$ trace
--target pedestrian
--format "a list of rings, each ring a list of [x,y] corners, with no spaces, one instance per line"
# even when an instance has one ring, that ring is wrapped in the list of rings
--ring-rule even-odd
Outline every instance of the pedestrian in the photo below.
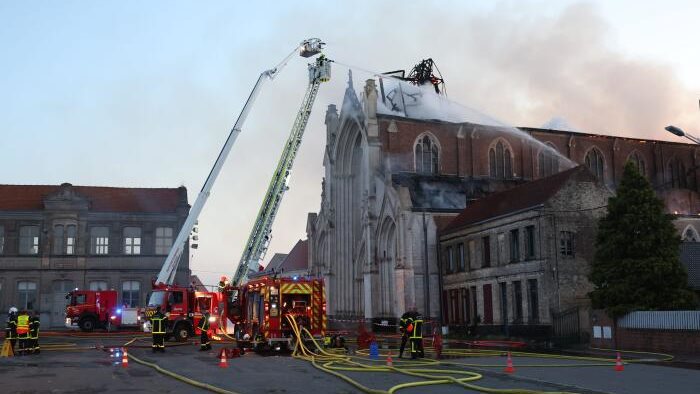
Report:
[[[399,352],[399,358],[402,358],[403,353],[405,349],[406,343],[408,342],[409,334],[407,330],[408,325],[413,322],[412,321],[410,312],[410,308],[409,311],[407,311],[401,316],[399,324],[399,328],[401,333],[401,342]]]
[[[212,349],[208,335],[208,331],[210,328],[210,316],[209,311],[205,310],[198,324],[198,328],[201,332],[200,337],[200,347],[199,351],[204,351]]]
[[[40,354],[39,339],[39,335],[40,321],[38,312],[34,311],[30,317],[29,324],[29,350],[31,353]]]
[[[17,330],[18,346],[17,355],[21,355],[27,353],[30,339],[29,332],[29,313],[25,310],[23,310],[18,313],[17,320]]]
[[[164,352],[165,348],[164,344],[165,330],[165,321],[166,317],[161,312],[160,306],[157,306],[155,313],[151,316],[152,338],[152,351],[154,352],[159,351]]]
[[[12,306],[9,310],[6,324],[5,339],[9,341],[14,353],[15,346],[17,341],[17,315],[18,311],[16,307]]]

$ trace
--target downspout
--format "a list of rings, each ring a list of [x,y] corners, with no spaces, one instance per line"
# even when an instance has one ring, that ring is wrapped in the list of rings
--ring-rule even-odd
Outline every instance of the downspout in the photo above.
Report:
[[[424,243],[424,249],[423,253],[424,261],[424,288],[425,286],[424,294],[425,314],[427,319],[431,318],[430,317],[430,304],[429,300],[430,286],[428,255],[428,243],[427,230],[426,211],[424,206],[423,209],[423,221]]]

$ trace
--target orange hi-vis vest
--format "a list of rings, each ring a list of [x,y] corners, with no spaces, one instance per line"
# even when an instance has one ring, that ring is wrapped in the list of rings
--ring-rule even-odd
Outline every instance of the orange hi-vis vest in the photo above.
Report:
[[[19,337],[25,336],[28,334],[29,330],[29,316],[25,314],[20,314],[17,318],[17,326],[16,330]]]

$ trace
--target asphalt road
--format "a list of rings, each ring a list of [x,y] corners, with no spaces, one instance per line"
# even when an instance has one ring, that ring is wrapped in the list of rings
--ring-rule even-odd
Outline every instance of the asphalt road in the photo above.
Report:
[[[160,373],[154,369],[131,360],[127,369],[121,366],[118,358],[112,357],[109,348],[123,345],[129,338],[103,337],[81,338],[53,337],[42,340],[43,349],[42,354],[0,359],[0,393],[122,393],[126,392],[189,393],[208,392]],[[615,372],[612,365],[587,366],[591,361],[532,358],[514,358],[516,373],[504,374],[505,357],[470,357],[446,360],[449,364],[416,366],[405,360],[394,360],[395,367],[414,368],[447,369],[480,373],[483,377],[471,383],[484,387],[584,393],[697,393],[700,386],[700,371],[645,364],[627,364],[624,372]],[[169,346],[164,354],[152,353],[147,340],[134,342],[129,354],[189,378],[240,393],[359,393],[358,389],[338,378],[316,368],[309,362],[286,356],[261,356],[251,353],[229,360],[229,368],[219,368],[218,350],[223,345],[214,345],[214,351],[200,352],[195,345]],[[338,371],[370,388],[385,390],[397,384],[420,381],[421,378],[390,372]],[[400,393],[453,393],[476,392],[453,384],[400,389]],[[75,344],[70,350],[58,349],[55,344]]]

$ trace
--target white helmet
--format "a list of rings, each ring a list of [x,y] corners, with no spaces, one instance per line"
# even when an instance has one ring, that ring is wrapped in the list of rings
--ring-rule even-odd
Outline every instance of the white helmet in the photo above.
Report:
[[[10,308],[9,311],[10,314],[15,313],[19,312],[18,311],[18,309],[17,308],[13,306],[13,307]]]

